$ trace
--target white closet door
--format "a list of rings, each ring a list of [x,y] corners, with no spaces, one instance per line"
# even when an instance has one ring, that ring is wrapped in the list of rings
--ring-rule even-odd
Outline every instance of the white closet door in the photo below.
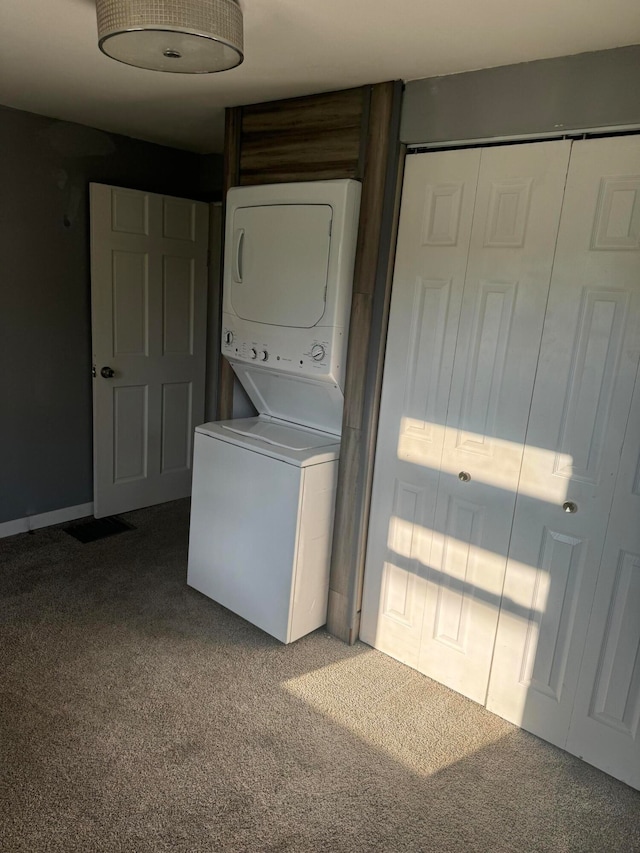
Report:
[[[429,529],[433,526],[438,477],[462,295],[466,270],[480,158],[480,149],[409,156],[406,162],[383,385],[360,634],[363,641],[416,668],[418,664],[424,602]]]
[[[426,564],[427,590],[418,669],[426,674],[482,704],[486,697],[519,473],[545,311],[570,150],[568,141],[485,149],[482,154],[470,250],[455,357],[436,504]]]
[[[363,609],[362,639],[480,702],[485,699],[518,473],[548,289],[570,144],[558,142],[494,149],[410,156],[405,181],[386,362]],[[481,159],[472,234],[468,228],[478,155]],[[464,483],[457,478],[460,471],[468,471],[471,479]],[[467,278],[462,301],[461,277]]]
[[[627,427],[622,456],[585,647],[567,745],[568,750],[640,790],[640,471],[640,381],[637,381],[631,416]]]
[[[487,708],[556,744],[565,746],[587,630],[638,363],[640,302],[640,146],[637,137],[582,141],[574,144],[559,235],[556,258],[523,461]],[[618,566],[625,582],[638,589],[632,544],[628,562],[611,558],[603,567],[602,596]],[[622,656],[637,652],[637,622],[627,629],[623,646],[616,647]],[[585,672],[591,672],[601,653],[593,636],[585,662]],[[629,619],[633,616],[621,614],[619,594],[615,591],[614,618]],[[596,708],[607,693],[601,681]],[[626,674],[637,687],[627,669],[638,665],[625,659]],[[602,635],[603,625],[596,620],[593,631]]]

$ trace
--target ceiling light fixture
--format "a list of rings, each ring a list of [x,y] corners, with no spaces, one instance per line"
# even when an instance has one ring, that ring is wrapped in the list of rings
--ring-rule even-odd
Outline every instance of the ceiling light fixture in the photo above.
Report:
[[[187,73],[211,73],[230,69],[243,62],[243,15],[237,0],[96,0],[99,49],[108,56],[123,63],[151,70]]]

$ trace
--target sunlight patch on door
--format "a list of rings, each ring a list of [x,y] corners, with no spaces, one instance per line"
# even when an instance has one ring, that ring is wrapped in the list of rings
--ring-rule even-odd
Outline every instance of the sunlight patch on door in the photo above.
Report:
[[[560,465],[565,472],[572,472],[573,455],[511,441],[503,438],[472,433],[465,431],[465,437],[470,447],[474,443],[483,448],[483,453],[478,453],[455,446],[458,429],[451,429],[442,424],[428,423],[409,417],[402,417],[400,426],[397,455],[400,461],[427,468],[437,469],[446,474],[457,477],[460,473],[460,465],[447,458],[448,451],[455,452],[456,461],[464,454],[468,459],[467,467],[471,470],[472,479],[490,486],[514,491],[514,483],[518,488],[518,493],[544,501],[561,504],[566,498],[569,482],[564,478],[548,478],[547,473],[552,472]],[[527,460],[527,472],[540,471],[539,477],[528,476],[526,482],[517,483],[525,449]],[[423,440],[426,433],[431,437],[428,443]],[[490,455],[485,451],[488,446],[492,449]]]

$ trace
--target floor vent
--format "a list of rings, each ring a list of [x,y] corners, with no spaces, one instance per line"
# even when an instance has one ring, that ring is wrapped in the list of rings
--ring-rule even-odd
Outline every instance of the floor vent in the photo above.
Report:
[[[66,532],[78,540],[83,543],[88,543],[113,535],[125,532],[136,527],[114,516],[102,518],[80,523],[65,528]]]

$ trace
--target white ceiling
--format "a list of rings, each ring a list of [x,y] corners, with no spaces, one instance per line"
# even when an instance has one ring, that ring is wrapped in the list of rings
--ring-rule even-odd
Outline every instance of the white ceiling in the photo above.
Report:
[[[0,104],[139,138],[203,152],[222,151],[224,107],[332,90],[393,79],[407,80],[640,43],[640,0],[314,0],[241,0],[245,23],[245,62],[237,69],[213,75],[186,75],[146,71],[126,66],[104,57],[97,48],[94,0],[0,0]]]

